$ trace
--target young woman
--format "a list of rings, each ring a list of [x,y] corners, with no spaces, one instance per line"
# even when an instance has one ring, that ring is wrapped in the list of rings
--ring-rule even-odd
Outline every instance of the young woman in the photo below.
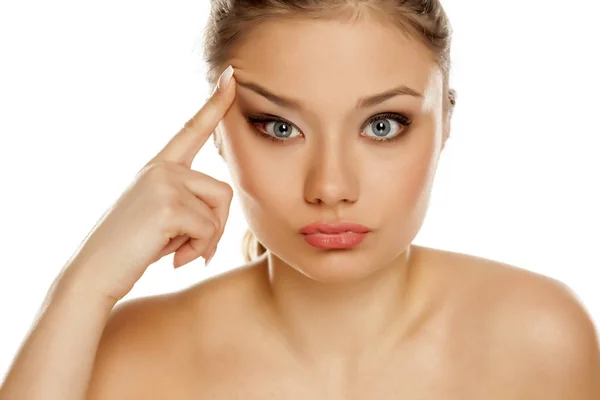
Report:
[[[309,1],[305,0],[213,1],[205,46],[211,87],[217,87],[205,105],[142,170],[117,203],[103,216],[58,276],[0,391],[0,399],[316,399],[548,399],[591,400],[600,398],[600,360],[596,331],[585,310],[562,283],[512,266],[467,255],[411,245],[425,217],[439,157],[448,138],[455,94],[449,87],[450,24],[438,0]],[[214,255],[226,223],[234,189],[238,194],[249,225],[246,265],[176,293],[116,303],[127,294],[149,265],[174,252],[174,267]],[[192,160],[212,135],[231,172],[233,187],[191,169]]]

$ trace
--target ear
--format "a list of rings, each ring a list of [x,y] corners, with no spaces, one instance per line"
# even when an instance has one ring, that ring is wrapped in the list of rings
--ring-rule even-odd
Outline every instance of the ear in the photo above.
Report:
[[[446,115],[446,119],[444,124],[444,128],[442,146],[442,151],[445,147],[446,143],[450,136],[451,127],[451,123],[452,117],[456,102],[456,89],[449,89],[448,96],[448,107]]]

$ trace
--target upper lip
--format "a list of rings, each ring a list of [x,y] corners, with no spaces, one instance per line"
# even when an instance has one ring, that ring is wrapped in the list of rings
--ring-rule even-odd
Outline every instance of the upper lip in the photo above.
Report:
[[[360,224],[349,222],[316,222],[308,225],[300,229],[300,232],[304,234],[313,234],[317,233],[334,234],[342,233],[348,231],[359,233],[366,233],[372,231],[368,228]]]

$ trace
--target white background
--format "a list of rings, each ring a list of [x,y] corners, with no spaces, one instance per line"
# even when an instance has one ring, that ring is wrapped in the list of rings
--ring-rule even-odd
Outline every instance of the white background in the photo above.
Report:
[[[141,168],[200,107],[208,94],[200,43],[209,5],[209,0],[155,2],[126,0],[83,1],[1,1],[0,5],[0,317],[0,376],[6,371],[55,276],[106,209],[113,204]],[[563,1],[535,0],[447,0],[443,2],[454,27],[452,86],[459,91],[451,138],[442,156],[428,214],[415,243],[490,258],[556,278],[569,285],[590,313],[597,326],[600,321],[600,298],[598,281],[600,208],[599,181],[600,163],[598,27],[596,19],[600,9],[597,0],[581,0],[568,5]],[[235,196],[228,225],[215,257],[207,269],[201,258],[175,271],[171,267],[172,255],[152,265],[125,299],[180,289],[242,264],[241,239],[247,227]],[[230,183],[227,169],[210,140],[198,155],[193,168]]]

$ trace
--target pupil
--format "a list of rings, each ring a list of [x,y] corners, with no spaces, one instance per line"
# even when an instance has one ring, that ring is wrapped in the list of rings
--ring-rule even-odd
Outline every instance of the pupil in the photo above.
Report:
[[[384,136],[388,134],[390,130],[390,129],[387,125],[383,120],[380,120],[375,126],[376,132],[374,133],[378,136]]]
[[[281,137],[282,136],[285,137],[289,136],[289,128],[286,124],[281,122],[277,122],[275,126],[276,126],[275,130],[277,135],[280,136],[279,134],[282,133]]]

